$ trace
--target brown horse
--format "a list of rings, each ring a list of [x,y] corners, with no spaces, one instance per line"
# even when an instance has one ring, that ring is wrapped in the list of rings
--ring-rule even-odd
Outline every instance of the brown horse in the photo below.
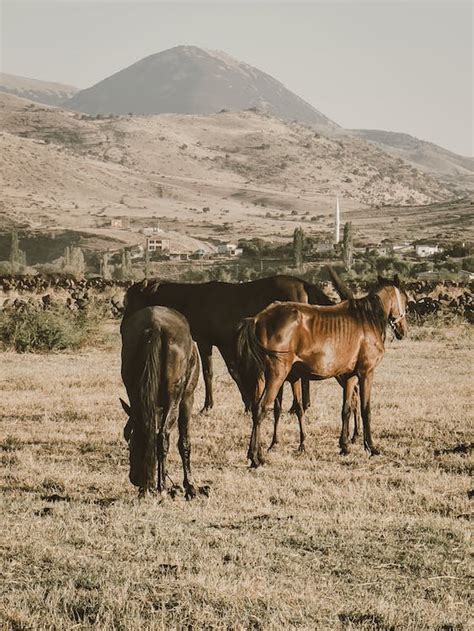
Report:
[[[162,307],[147,307],[124,319],[121,326],[122,342],[122,377],[129,397],[130,405],[121,400],[123,408],[129,417],[124,433],[126,440],[130,440],[130,482],[139,488],[140,497],[158,489],[159,494],[166,491],[166,459],[169,446],[169,434],[174,425],[178,422],[179,435],[178,446],[184,470],[184,486],[186,499],[192,499],[196,493],[191,475],[189,427],[195,388],[198,380],[199,366],[197,352],[190,333],[189,325],[183,316],[175,311]]]
[[[248,453],[252,467],[258,467],[264,460],[260,437],[260,427],[266,412],[272,405],[284,381],[294,381],[306,377],[317,380],[336,377],[343,387],[342,428],[339,442],[342,455],[349,452],[349,421],[354,390],[359,382],[363,425],[364,446],[373,455],[379,453],[372,442],[371,429],[370,400],[374,371],[384,356],[384,345],[387,323],[391,326],[397,338],[401,339],[406,333],[407,328],[405,315],[408,298],[396,275],[393,281],[384,281],[378,290],[363,298],[345,301],[333,306],[313,306],[295,303],[274,303],[254,317],[246,320],[241,324],[238,340],[238,352],[240,371],[252,400],[253,427]],[[300,449],[305,444],[300,412]]]
[[[146,306],[153,305],[161,305],[175,309],[184,315],[189,322],[193,338],[196,342],[201,358],[205,388],[205,399],[203,411],[213,408],[212,379],[213,375],[212,356],[212,349],[215,345],[219,350],[231,375],[239,387],[245,402],[236,365],[236,336],[239,324],[245,318],[255,315],[274,301],[289,301],[325,305],[333,304],[332,300],[317,286],[297,278],[283,275],[279,275],[243,283],[230,283],[214,281],[196,284],[167,282],[161,283],[157,280],[145,281],[132,285],[127,291],[125,299],[125,317]],[[337,284],[337,277],[333,277],[336,288],[342,296],[348,298],[345,286],[340,289]],[[281,409],[281,397],[276,400],[275,410]],[[308,394],[304,400],[305,408],[310,403]]]

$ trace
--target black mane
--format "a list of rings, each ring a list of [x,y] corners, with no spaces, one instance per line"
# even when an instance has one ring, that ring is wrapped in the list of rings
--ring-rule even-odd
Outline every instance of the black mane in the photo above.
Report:
[[[367,323],[375,327],[379,332],[383,340],[385,340],[386,333],[386,329],[388,322],[388,318],[383,308],[382,301],[376,293],[372,293],[362,298],[351,299],[348,301],[349,305],[348,312],[358,322]]]

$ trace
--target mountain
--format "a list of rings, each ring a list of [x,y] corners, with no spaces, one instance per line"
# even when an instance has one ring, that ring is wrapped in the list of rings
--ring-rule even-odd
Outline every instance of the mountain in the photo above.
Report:
[[[72,86],[49,82],[2,73],[0,73],[0,92],[11,94],[20,97],[29,99],[36,102],[52,105],[58,105],[75,94],[79,90]]]
[[[105,79],[88,89],[80,91],[64,103],[64,107],[93,115],[102,114],[159,114],[166,113],[189,114],[211,114],[224,110],[240,111],[253,108],[268,112],[285,120],[296,120],[303,123],[336,127],[333,122],[312,106],[290,91],[281,83],[269,75],[222,52],[205,50],[194,46],[179,46],[147,57]]]
[[[425,172],[445,176],[474,176],[474,158],[461,156],[430,142],[424,141],[408,134],[378,130],[358,129],[350,131],[362,138],[378,145],[391,155],[402,159],[413,164]]]

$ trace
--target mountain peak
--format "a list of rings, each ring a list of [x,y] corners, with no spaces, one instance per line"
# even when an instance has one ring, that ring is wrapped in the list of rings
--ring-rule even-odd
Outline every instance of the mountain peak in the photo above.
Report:
[[[90,114],[155,114],[168,113],[191,114],[212,114],[224,109],[238,111],[257,107],[285,120],[295,120],[303,123],[337,127],[337,125],[311,105],[290,91],[276,79],[252,66],[236,59],[222,51],[205,49],[190,45],[179,45],[161,52],[153,54],[112,75],[88,89],[81,91],[64,103],[65,107]]]

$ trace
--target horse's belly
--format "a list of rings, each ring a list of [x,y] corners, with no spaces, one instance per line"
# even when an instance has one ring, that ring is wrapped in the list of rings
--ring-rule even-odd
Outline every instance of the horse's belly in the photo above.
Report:
[[[319,380],[331,378],[343,374],[347,374],[354,371],[357,363],[357,355],[353,353],[347,353],[347,350],[337,348],[330,346],[318,351],[306,354],[299,359],[304,365],[306,370],[309,374],[310,378]]]

